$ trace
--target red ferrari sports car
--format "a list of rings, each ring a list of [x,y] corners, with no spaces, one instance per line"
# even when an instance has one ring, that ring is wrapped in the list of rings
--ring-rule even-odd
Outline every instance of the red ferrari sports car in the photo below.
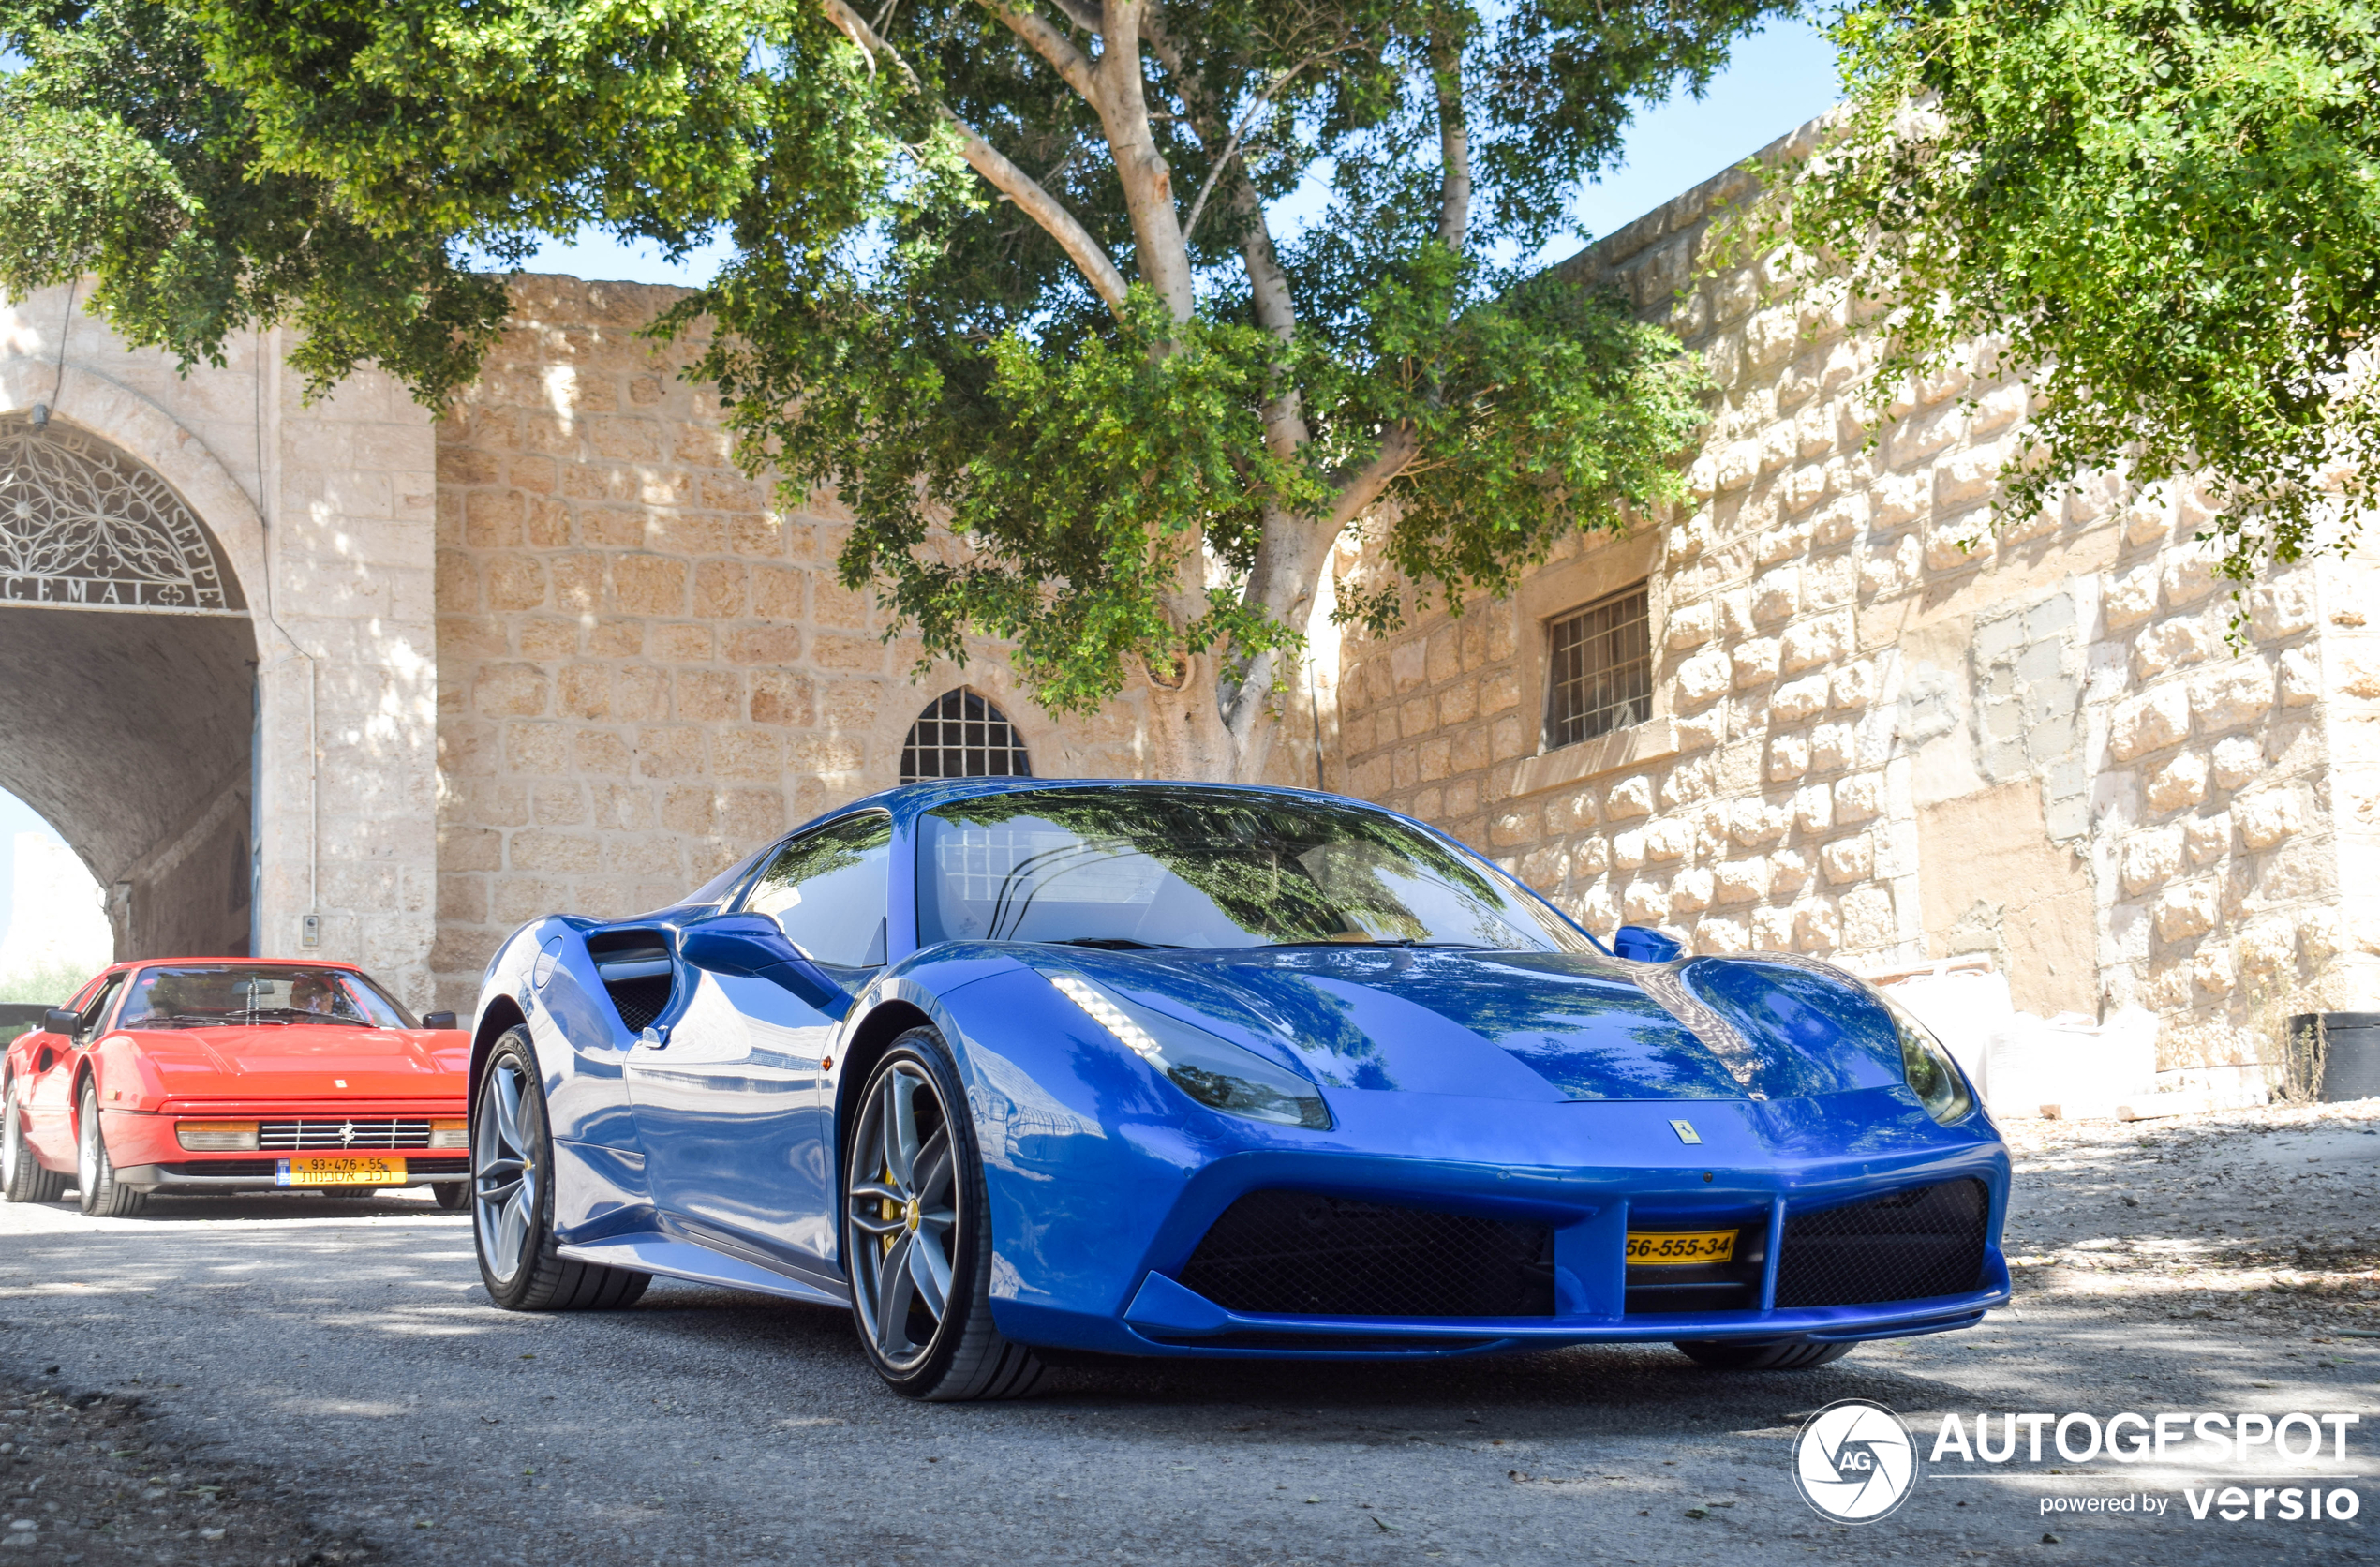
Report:
[[[354,1198],[396,1186],[431,1185],[441,1207],[461,1210],[468,1193],[467,1076],[469,1038],[449,1012],[414,1019],[359,968],[331,962],[210,958],[154,960],[114,964],[7,1048],[0,1074],[0,1172],[9,1201],[51,1201],[75,1185],[86,1215],[126,1216],[154,1192],[192,1194],[308,1187]]]

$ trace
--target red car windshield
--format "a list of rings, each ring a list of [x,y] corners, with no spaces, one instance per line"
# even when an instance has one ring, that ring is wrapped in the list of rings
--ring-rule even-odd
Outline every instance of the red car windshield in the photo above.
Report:
[[[211,964],[147,968],[139,974],[116,1021],[116,1027],[184,1027],[283,1023],[342,1024],[365,1027],[404,1028],[418,1026],[403,1009],[362,976],[347,970]]]

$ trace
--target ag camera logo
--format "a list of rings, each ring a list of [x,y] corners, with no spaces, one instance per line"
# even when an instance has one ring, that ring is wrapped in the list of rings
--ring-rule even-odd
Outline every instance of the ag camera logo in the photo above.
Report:
[[[1841,1524],[1865,1524],[1883,1518],[1898,1508],[1915,1485],[1917,1464],[1916,1445],[1907,1426],[1892,1410],[1872,1401],[1848,1398],[1824,1407],[1807,1419],[1796,1437],[1791,1456],[1796,1484],[1806,1501],[1822,1516]]]

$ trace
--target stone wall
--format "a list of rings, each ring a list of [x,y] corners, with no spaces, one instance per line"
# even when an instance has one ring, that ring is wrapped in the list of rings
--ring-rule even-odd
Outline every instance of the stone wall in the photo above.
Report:
[[[1017,725],[1041,776],[1133,776],[1147,770],[1138,704],[1128,698],[1089,724],[1054,724],[1017,691],[996,649],[915,678],[915,645],[887,641],[871,593],[840,588],[833,567],[847,518],[826,495],[792,511],[733,465],[715,391],[681,378],[699,343],[658,344],[641,331],[679,294],[668,289],[536,276],[518,284],[513,326],[439,426],[439,992],[448,1005],[469,1005],[487,955],[521,921],[559,909],[605,918],[664,904],[776,834],[826,809],[898,782],[901,741],[922,707],[962,682],[989,695]]]
[[[2162,1015],[2167,1065],[2244,1060],[2268,1046],[2285,1010],[2371,1003],[2367,971],[2340,956],[2343,853],[2363,854],[2378,800],[2359,791],[2352,844],[2336,830],[2329,724],[2368,724],[2380,677],[2326,666],[2322,640],[2362,627],[2373,583],[2367,562],[2294,567],[2254,593],[2242,647],[2226,641],[2233,608],[2194,537],[2210,515],[2192,485],[2154,499],[2104,475],[1993,533],[1994,476],[2017,438],[2029,395],[1976,353],[1927,384],[1901,388],[1876,431],[1863,410],[1877,348],[1842,312],[1792,301],[1765,261],[1708,275],[1712,218],[1750,182],[1732,172],[1648,215],[1569,263],[1575,276],[1614,284],[1703,354],[1722,390],[1688,478],[1691,500],[1621,537],[1571,541],[1504,602],[1419,617],[1395,636],[1348,644],[1341,694],[1346,767],[1355,791],[1448,824],[1600,931],[1625,921],[1668,927],[1700,951],[1798,950],[1877,971],[1968,952],[1990,952],[2008,971],[2020,1007],[2091,1014],[2136,1001]],[[1648,582],[1657,664],[1651,722],[1554,751],[1542,749],[1547,619],[1636,581]],[[1807,153],[1807,127],[1763,155],[1773,161]]]
[[[255,827],[254,941],[263,953],[318,952],[364,963],[415,1006],[429,999],[433,874],[432,420],[386,377],[367,369],[312,405],[284,364],[290,344],[276,332],[232,336],[220,365],[178,366],[156,351],[131,349],[80,306],[89,296],[80,286],[0,303],[0,416],[48,407],[53,419],[112,445],[161,476],[212,533],[246,611],[204,632],[168,630],[177,617],[95,610],[1,608],[22,643],[63,660],[80,684],[36,679],[21,660],[9,692],[0,783],[41,809],[111,892],[122,956],[149,956],[195,940],[219,950],[245,941],[250,911],[232,905],[231,858]],[[164,806],[131,798],[132,775],[91,765],[90,724],[153,712],[147,761],[163,773]],[[203,745],[170,732],[197,711],[210,729]]]

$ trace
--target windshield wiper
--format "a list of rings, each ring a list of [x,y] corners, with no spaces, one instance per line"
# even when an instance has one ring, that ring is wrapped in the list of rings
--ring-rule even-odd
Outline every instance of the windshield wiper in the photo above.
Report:
[[[1348,948],[1421,948],[1486,950],[1495,949],[1482,944],[1462,941],[1404,937],[1368,937],[1358,939],[1343,937],[1322,937],[1272,942],[1268,946],[1274,948],[1334,947]]]
[[[248,1013],[213,1014],[155,1014],[120,1022],[118,1026],[124,1028],[178,1026],[216,1026],[222,1027],[242,1026],[253,1022],[284,1022],[279,1019],[259,1019]]]
[[[367,1027],[375,1026],[365,1020],[332,1013],[321,1013],[297,1007],[272,1007],[252,1009],[241,1015],[252,1021],[285,1023],[336,1024]]]
[[[1066,938],[1051,943],[1055,945],[1072,945],[1102,949],[1114,950],[1183,949],[1181,944],[1156,943],[1123,937],[1083,937],[1079,938]]]

